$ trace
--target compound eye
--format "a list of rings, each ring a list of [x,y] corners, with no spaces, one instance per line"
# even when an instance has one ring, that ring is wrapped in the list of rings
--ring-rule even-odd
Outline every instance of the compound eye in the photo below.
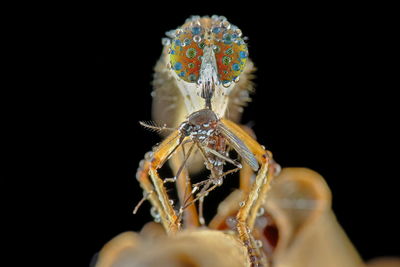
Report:
[[[241,36],[241,31],[236,26],[232,25],[223,17],[209,18],[205,17],[201,18],[194,17],[174,32],[169,51],[170,61],[171,67],[182,80],[192,83],[196,82],[199,78],[203,54],[205,46],[212,47],[215,56],[219,81],[224,85],[230,85],[232,81],[236,83],[245,66],[248,56],[248,51],[247,46]]]
[[[185,81],[192,83],[197,82],[199,76],[201,64],[201,59],[203,54],[203,50],[205,45],[204,40],[204,28],[200,26],[197,26],[184,29],[178,29],[174,39],[172,40],[170,50],[169,49],[171,67],[180,78]]]
[[[221,27],[216,26],[212,29],[214,44],[213,48],[216,59],[217,66],[218,70],[218,75],[220,80],[223,85],[228,85],[237,81],[245,66],[248,56],[248,51],[247,46],[244,41],[241,37],[241,32],[238,28],[232,29],[228,29]]]

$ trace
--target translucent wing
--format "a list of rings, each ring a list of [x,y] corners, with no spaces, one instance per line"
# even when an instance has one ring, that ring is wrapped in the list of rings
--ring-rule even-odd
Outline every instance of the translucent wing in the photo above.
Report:
[[[259,165],[255,157],[254,156],[242,141],[223,124],[223,123],[219,122],[218,127],[218,129],[222,135],[226,138],[229,143],[234,149],[244,160],[248,165],[250,165],[253,170],[256,171],[259,169]]]

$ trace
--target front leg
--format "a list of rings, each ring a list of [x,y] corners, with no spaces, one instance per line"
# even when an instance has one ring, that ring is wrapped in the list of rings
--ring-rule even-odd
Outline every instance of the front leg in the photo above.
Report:
[[[164,185],[163,181],[160,177],[157,170],[163,166],[163,165],[181,144],[180,135],[179,131],[175,131],[170,135],[156,148],[153,151],[146,154],[145,159],[141,163],[137,173],[137,178],[145,194],[152,204],[157,210],[160,216],[160,220],[168,234],[175,234],[180,228],[180,223],[175,211],[171,203]],[[150,174],[151,182],[149,176]]]

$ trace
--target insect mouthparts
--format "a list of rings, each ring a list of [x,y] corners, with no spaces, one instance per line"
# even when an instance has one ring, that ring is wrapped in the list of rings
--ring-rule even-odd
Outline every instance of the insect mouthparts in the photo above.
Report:
[[[218,78],[216,61],[215,56],[213,49],[209,46],[204,46],[204,52],[200,70],[199,84],[201,85],[201,97],[206,100],[206,107],[211,108],[211,98],[213,97],[215,86],[219,84],[219,80]]]

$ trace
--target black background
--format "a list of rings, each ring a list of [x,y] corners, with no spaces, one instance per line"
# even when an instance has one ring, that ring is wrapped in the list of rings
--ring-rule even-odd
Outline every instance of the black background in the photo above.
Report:
[[[143,195],[135,178],[136,169],[145,152],[161,140],[158,136],[139,127],[138,120],[151,120],[151,84],[153,67],[161,52],[161,39],[166,31],[178,27],[191,15],[225,15],[231,23],[240,27],[249,40],[249,53],[257,68],[256,93],[250,106],[246,108],[242,123],[255,123],[253,128],[260,142],[273,152],[276,159],[283,167],[299,166],[311,168],[324,176],[333,193],[333,208],[338,220],[364,259],[399,253],[398,241],[400,220],[395,215],[398,211],[397,164],[395,127],[398,122],[396,88],[387,81],[395,74],[391,65],[391,47],[394,34],[390,29],[394,19],[385,8],[365,5],[301,5],[264,6],[244,2],[240,4],[229,3],[223,8],[212,7],[215,4],[198,3],[199,7],[186,7],[184,3],[171,2],[163,6],[155,3],[153,7],[135,6],[92,6],[79,14],[78,20],[73,12],[67,18],[63,27],[67,32],[64,49],[56,53],[67,74],[53,98],[53,105],[62,107],[62,113],[55,115],[61,135],[55,146],[60,152],[59,167],[55,172],[54,193],[62,196],[66,208],[61,218],[65,226],[59,226],[67,239],[74,239],[71,253],[80,257],[79,262],[86,266],[94,254],[115,235],[128,230],[138,231],[145,222],[151,220],[149,203],[143,205],[138,215],[134,216],[131,211]],[[219,191],[222,195],[230,193],[233,185],[227,185]],[[210,208],[217,206],[210,200]]]

